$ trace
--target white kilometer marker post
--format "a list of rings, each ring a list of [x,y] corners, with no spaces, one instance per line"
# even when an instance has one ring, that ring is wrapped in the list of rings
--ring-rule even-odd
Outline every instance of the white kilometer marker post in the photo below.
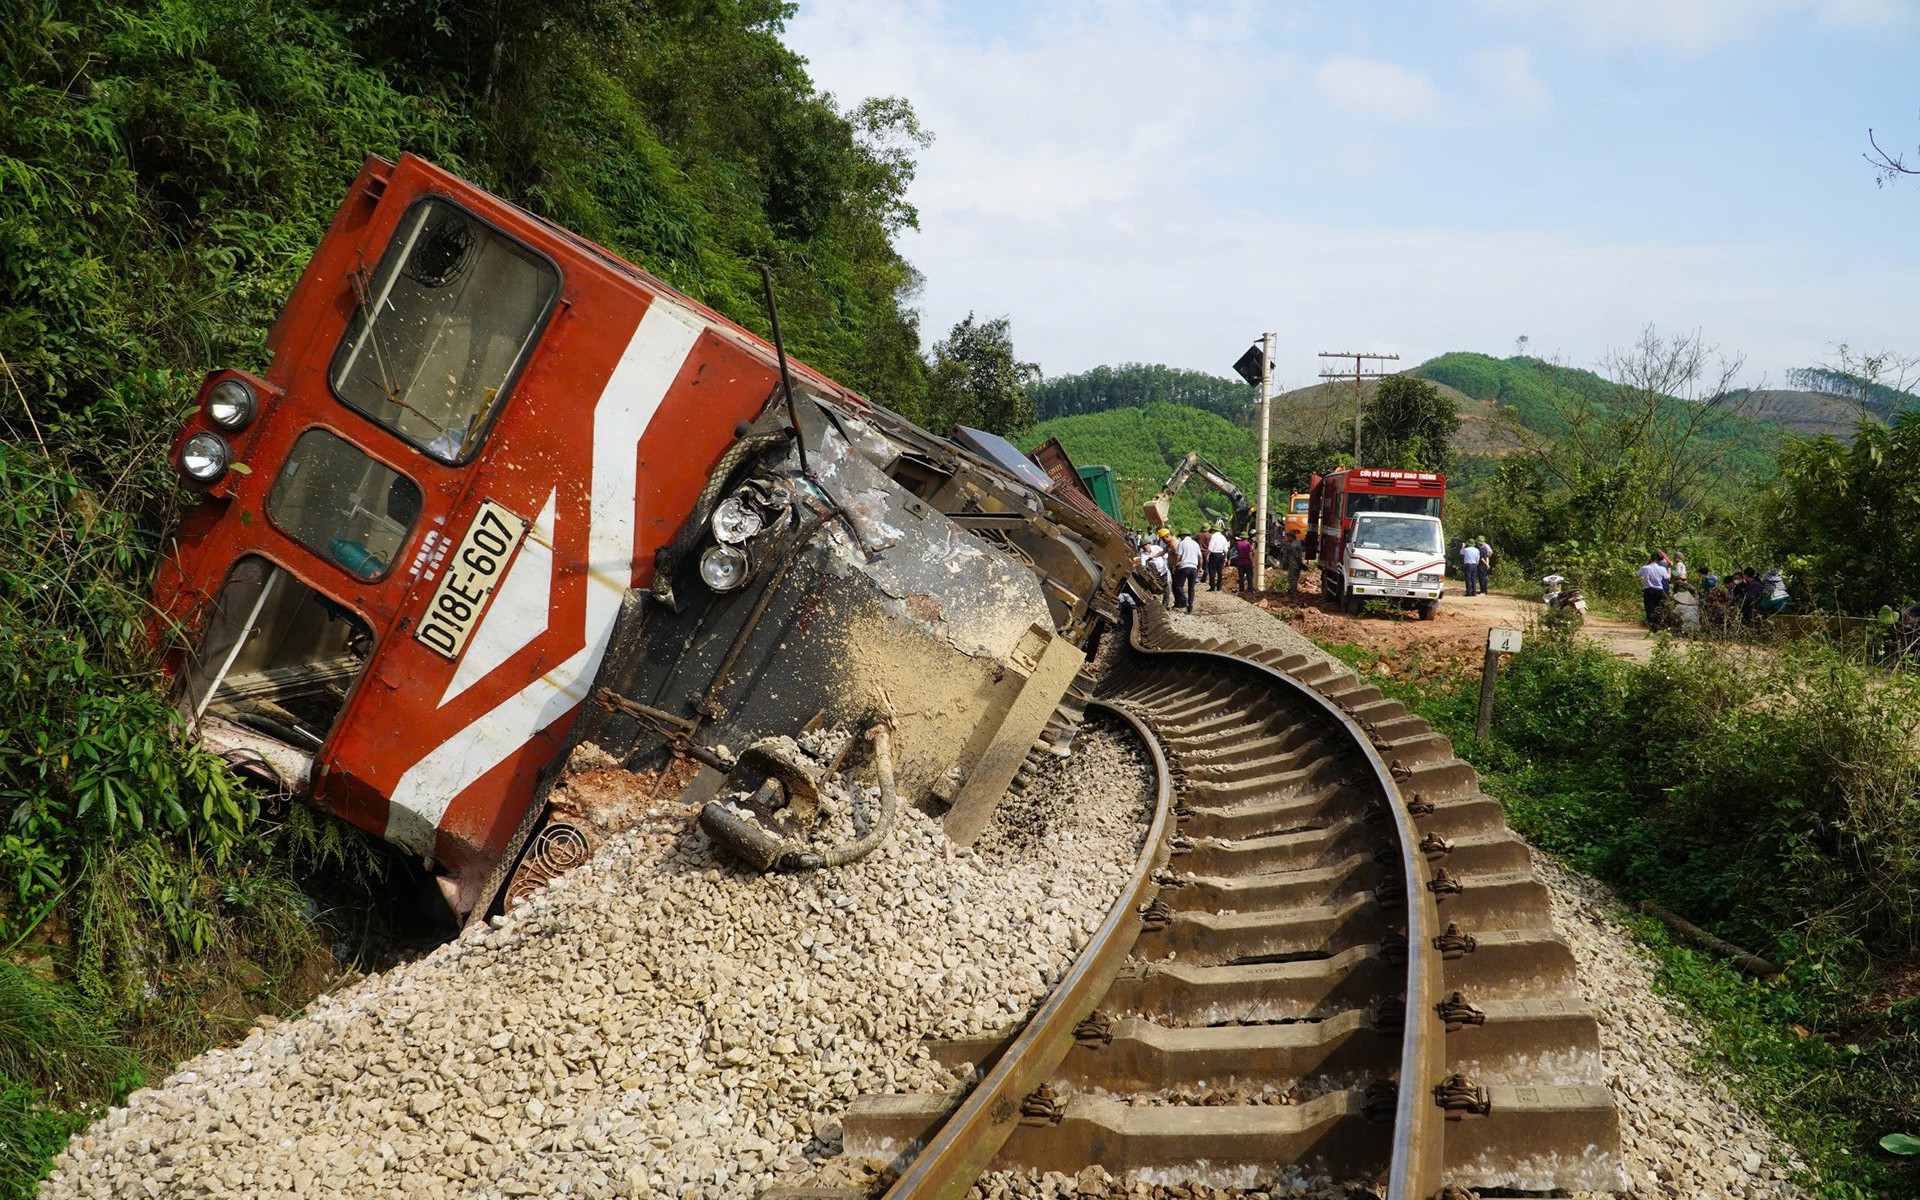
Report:
[[[1489,736],[1493,710],[1495,684],[1499,655],[1520,651],[1522,643],[1521,631],[1499,628],[1490,628],[1483,666],[1483,675],[1475,743],[1484,743]]]

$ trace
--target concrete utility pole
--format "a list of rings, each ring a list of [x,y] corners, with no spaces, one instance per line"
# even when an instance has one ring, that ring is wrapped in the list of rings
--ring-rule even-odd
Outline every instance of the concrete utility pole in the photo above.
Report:
[[[1340,352],[1320,352],[1318,356],[1324,358],[1353,359],[1352,376],[1356,390],[1353,443],[1353,455],[1356,466],[1360,465],[1362,412],[1363,408],[1361,390],[1362,380],[1383,378],[1388,372],[1363,370],[1363,361],[1399,361],[1399,354]],[[1343,369],[1322,371],[1320,377],[1324,379],[1345,379],[1349,374]]]
[[[1256,527],[1254,537],[1254,563],[1256,590],[1265,591],[1267,536],[1269,518],[1269,492],[1271,378],[1274,332],[1263,333],[1261,345],[1262,357],[1260,383],[1258,472],[1256,506]]]

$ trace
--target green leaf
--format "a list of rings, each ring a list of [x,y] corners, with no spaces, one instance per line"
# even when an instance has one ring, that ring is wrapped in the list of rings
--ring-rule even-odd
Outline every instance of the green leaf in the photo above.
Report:
[[[1903,1156],[1920,1155],[1920,1137],[1906,1133],[1889,1133],[1881,1138],[1879,1143],[1882,1148],[1890,1153]]]

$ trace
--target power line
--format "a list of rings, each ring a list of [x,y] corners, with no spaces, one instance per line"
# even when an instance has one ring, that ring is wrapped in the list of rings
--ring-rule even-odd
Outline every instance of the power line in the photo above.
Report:
[[[1356,466],[1360,465],[1362,412],[1361,389],[1364,380],[1384,378],[1389,372],[1363,370],[1363,363],[1369,361],[1398,361],[1400,356],[1396,354],[1342,351],[1338,352],[1319,352],[1318,356],[1324,359],[1353,359],[1353,371],[1321,371],[1321,378],[1330,380],[1352,378],[1355,385],[1355,400],[1353,454]]]

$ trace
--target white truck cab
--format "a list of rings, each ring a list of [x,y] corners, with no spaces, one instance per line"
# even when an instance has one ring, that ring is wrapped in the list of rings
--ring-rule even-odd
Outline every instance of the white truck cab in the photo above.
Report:
[[[1366,599],[1391,599],[1416,608],[1422,619],[1431,619],[1444,591],[1444,533],[1439,517],[1401,512],[1361,511],[1351,517],[1351,531],[1341,548],[1340,577],[1344,607],[1355,613]]]

